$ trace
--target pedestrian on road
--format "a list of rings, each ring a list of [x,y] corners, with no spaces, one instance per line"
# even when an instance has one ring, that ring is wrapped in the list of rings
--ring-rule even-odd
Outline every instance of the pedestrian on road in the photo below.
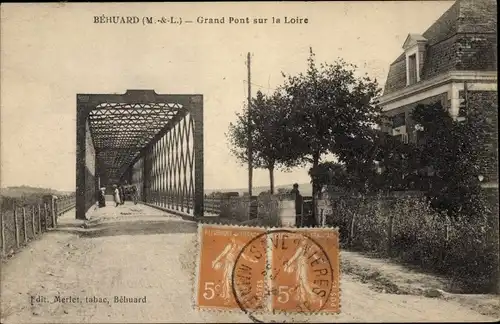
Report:
[[[294,198],[299,195],[300,195],[299,187],[300,186],[296,183],[293,184],[293,189],[289,192],[291,193],[293,198]]]
[[[123,206],[125,199],[125,186],[122,184],[119,185],[120,200],[120,204],[122,204]]]
[[[117,184],[113,185],[114,191],[114,200],[116,204],[115,207],[119,207],[117,206],[120,205],[121,201],[120,196],[120,191],[117,185],[115,185]]]
[[[100,188],[98,198],[98,207],[101,208],[106,206],[105,201],[105,187],[101,187],[103,188]]]
[[[129,186],[133,201],[135,205],[137,204],[138,200],[138,192],[137,187],[133,184],[132,184]]]
[[[122,204],[124,204],[126,196],[129,200],[130,198],[130,184],[129,186],[128,181],[125,180],[123,187],[122,185],[123,195]]]
[[[301,227],[303,224],[303,219],[304,215],[302,215],[303,213],[303,202],[302,197],[299,190],[299,185],[296,183],[293,184],[293,189],[291,190],[291,194],[295,202],[296,215],[295,224],[296,227]]]

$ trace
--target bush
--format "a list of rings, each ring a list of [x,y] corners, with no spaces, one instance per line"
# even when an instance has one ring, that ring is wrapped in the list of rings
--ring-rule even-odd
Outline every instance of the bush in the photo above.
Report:
[[[388,235],[387,231],[388,219],[384,213],[378,200],[375,198],[370,197],[370,198],[361,199],[354,224],[354,233],[356,233],[352,239],[351,244],[356,247],[371,252],[385,253],[387,246]]]
[[[445,269],[450,269],[454,280],[462,286],[468,291],[483,291],[490,283],[491,274],[494,273],[495,261],[494,255],[496,250],[493,245],[491,240],[488,239],[488,233],[491,232],[486,219],[476,220],[470,220],[465,218],[461,218],[453,221],[452,227],[449,240],[446,245],[447,252],[443,261]]]
[[[392,237],[391,254],[408,262],[419,265],[425,268],[430,267],[439,270],[439,261],[443,256],[444,243],[446,239],[446,218],[433,211],[425,199],[405,199],[394,202],[390,208],[390,211],[393,215],[393,228]]]
[[[434,211],[426,199],[413,197],[396,199],[387,197],[366,197],[362,198],[344,197],[337,197],[332,201],[333,213],[327,220],[328,225],[339,227],[341,242],[346,243],[353,249],[366,252],[374,252],[381,256],[386,256],[388,252],[393,257],[406,262],[417,265],[424,269],[449,276],[467,292],[485,292],[489,287],[491,275],[494,271],[495,263],[495,250],[494,241],[489,235],[491,231],[486,217],[473,219],[463,216],[450,220],[445,214]],[[392,216],[392,239],[389,243],[389,225]],[[351,234],[351,227],[354,217],[354,226]]]
[[[267,195],[259,196],[257,200],[258,206],[257,218],[259,219],[259,223],[265,226],[274,226],[278,227],[281,226],[281,221],[279,213],[279,199],[277,196]]]

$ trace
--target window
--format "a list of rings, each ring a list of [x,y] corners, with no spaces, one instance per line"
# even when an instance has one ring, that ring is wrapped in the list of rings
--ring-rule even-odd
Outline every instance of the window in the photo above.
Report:
[[[404,112],[396,115],[392,118],[393,128],[395,128],[406,125],[406,117]]]
[[[459,113],[458,117],[466,117],[468,112],[467,92],[465,91],[460,91],[459,96]]]
[[[407,133],[402,133],[404,134],[393,135],[394,138],[399,141],[405,144],[408,144],[409,142],[409,137]]]
[[[408,56],[408,69],[409,85],[415,84],[417,81],[417,67],[416,54],[415,54]]]

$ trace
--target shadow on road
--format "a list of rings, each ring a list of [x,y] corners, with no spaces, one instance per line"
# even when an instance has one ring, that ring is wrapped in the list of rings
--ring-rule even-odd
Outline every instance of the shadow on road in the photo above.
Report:
[[[170,234],[193,233],[197,231],[197,223],[163,221],[133,220],[135,221],[124,221],[98,223],[87,228],[63,226],[65,227],[59,227],[54,231],[64,232],[79,235],[80,237],[91,238],[124,235],[141,235],[164,234]]]

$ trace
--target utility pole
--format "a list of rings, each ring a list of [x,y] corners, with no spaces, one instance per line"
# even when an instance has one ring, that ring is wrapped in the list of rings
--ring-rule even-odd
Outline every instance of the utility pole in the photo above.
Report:
[[[247,78],[248,88],[248,101],[247,105],[248,113],[248,141],[247,145],[248,153],[248,182],[249,196],[252,197],[252,188],[253,172],[252,149],[252,141],[251,134],[252,136],[251,121],[251,106],[252,108],[251,101],[251,55],[248,51],[247,60],[247,68],[248,74]]]

